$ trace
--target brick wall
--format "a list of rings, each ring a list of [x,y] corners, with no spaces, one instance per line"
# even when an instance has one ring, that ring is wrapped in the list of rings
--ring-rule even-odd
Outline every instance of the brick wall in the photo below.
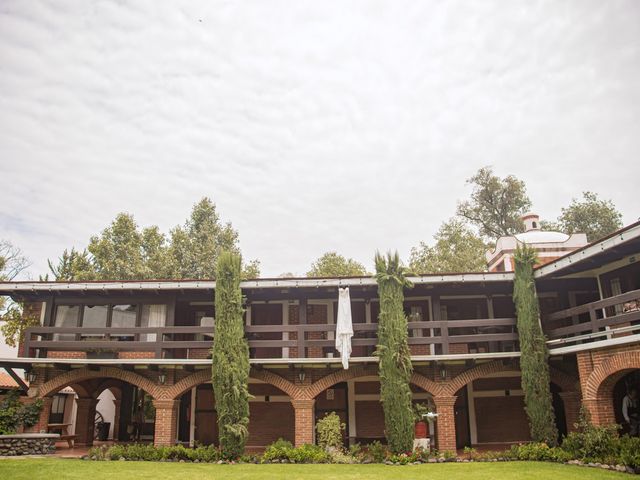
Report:
[[[357,437],[367,439],[384,438],[384,414],[382,404],[376,400],[371,401],[356,401],[356,425]]]
[[[124,352],[118,352],[118,358],[123,359],[151,359],[155,358],[155,352],[131,351],[126,351]]]
[[[294,442],[295,438],[294,410],[290,402],[250,402],[250,417],[248,446],[255,448],[258,447],[262,448],[280,438]]]
[[[505,396],[503,397],[483,397],[474,399],[478,440],[479,443],[490,442],[508,442],[525,441],[530,440],[528,421],[524,408],[524,397],[520,396]]]

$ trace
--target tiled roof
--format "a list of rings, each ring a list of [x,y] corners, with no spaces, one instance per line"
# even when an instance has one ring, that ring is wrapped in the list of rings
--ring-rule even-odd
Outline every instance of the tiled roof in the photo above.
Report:
[[[0,388],[18,388],[18,385],[15,381],[9,374],[2,372],[0,372]],[[26,381],[25,379],[25,383],[27,383]]]

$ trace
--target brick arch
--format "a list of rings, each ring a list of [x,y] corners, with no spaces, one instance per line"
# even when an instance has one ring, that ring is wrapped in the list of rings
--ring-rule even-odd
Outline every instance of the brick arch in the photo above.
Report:
[[[549,367],[550,376],[551,382],[560,387],[562,392],[580,392],[579,380],[562,371],[557,369],[553,367]]]
[[[42,397],[50,396],[56,393],[61,389],[67,386],[91,379],[110,378],[121,380],[138,387],[145,391],[154,398],[161,398],[162,389],[150,380],[133,372],[111,367],[102,367],[98,370],[91,370],[87,368],[75,369],[64,373],[44,383],[39,389],[39,395]]]
[[[319,379],[302,392],[306,398],[312,399],[328,388],[338,383],[365,376],[378,375],[378,369],[374,366],[358,366],[345,370],[341,370],[334,372]],[[411,377],[410,382],[427,392],[435,396],[440,392],[441,388],[437,383],[419,374],[414,372]]]
[[[442,391],[442,396],[455,396],[456,392],[466,385],[475,380],[497,372],[513,371],[519,373],[520,371],[518,367],[510,364],[506,365],[501,361],[498,360],[482,364],[465,371],[453,378],[450,382],[443,384]]]
[[[90,397],[97,399],[101,393],[110,388],[112,394],[118,399],[121,397],[122,393],[121,387],[123,382],[117,379],[109,378],[100,383],[94,390]]]
[[[588,377],[586,382],[584,394],[585,399],[589,399],[594,400],[600,398],[610,399],[613,388],[619,379],[630,370],[640,369],[640,351],[629,351],[619,353],[608,358],[595,368]]]
[[[211,369],[202,369],[182,379],[178,382],[162,392],[162,398],[171,399],[176,399],[189,390],[201,384],[211,381]],[[301,389],[289,381],[277,374],[264,370],[252,370],[250,374],[250,378],[261,380],[272,385],[286,393],[292,398],[299,398]]]
[[[442,395],[455,395],[458,390],[475,380],[499,372],[512,372],[521,375],[521,370],[517,364],[509,364],[505,365],[502,361],[493,361],[475,367],[465,371],[454,378],[447,384],[442,385]],[[562,391],[568,392],[578,390],[579,386],[578,380],[563,372],[553,367],[549,367],[550,378],[551,382],[555,383]]]

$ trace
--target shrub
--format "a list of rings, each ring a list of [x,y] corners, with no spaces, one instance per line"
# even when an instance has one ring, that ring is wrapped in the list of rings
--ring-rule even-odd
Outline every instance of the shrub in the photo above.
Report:
[[[561,462],[567,462],[573,458],[565,451],[557,447],[550,447],[545,443],[541,442],[537,443],[532,443],[512,446],[509,458],[516,460],[527,461],[538,461]]]
[[[181,445],[173,446],[156,447],[152,445],[140,444],[130,444],[126,445],[116,444],[109,447],[105,446],[92,448],[88,454],[89,458],[93,460],[119,460],[121,459],[133,461],[159,461],[164,460],[181,461],[216,462],[222,458],[220,450],[213,446],[199,446],[195,448],[188,448]]]
[[[640,468],[640,438],[636,437],[623,436],[618,441],[618,454],[617,456],[618,462],[626,466],[636,469]]]
[[[382,463],[388,455],[388,451],[387,447],[380,442],[376,440],[367,446],[367,453],[370,457],[373,462],[378,463]]]
[[[316,425],[316,429],[318,436],[318,444],[325,449],[332,448],[341,449],[343,445],[342,431],[346,428],[345,424],[341,422],[339,417],[335,412],[331,412],[318,421]]]
[[[26,427],[30,427],[34,425],[38,422],[43,403],[41,399],[29,404],[22,403],[20,400],[20,394],[18,390],[11,390],[6,395],[4,399],[0,402],[0,434],[14,434],[20,426]]]
[[[307,444],[299,447],[295,447],[287,440],[279,439],[267,447],[261,459],[262,463],[269,463],[275,461],[280,461],[285,460],[294,463],[327,463],[330,459],[329,454],[321,447],[314,445]]]
[[[582,407],[579,421],[576,425],[577,431],[569,433],[562,443],[562,449],[569,453],[575,459],[587,461],[604,462],[616,455],[618,436],[616,425],[600,426],[595,426],[590,422],[590,418],[587,410]]]

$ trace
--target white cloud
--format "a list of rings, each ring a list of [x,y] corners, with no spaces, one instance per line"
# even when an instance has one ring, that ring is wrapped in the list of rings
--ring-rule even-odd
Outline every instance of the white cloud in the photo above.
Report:
[[[205,194],[213,197],[223,215],[239,229],[246,257],[262,259],[264,275],[306,271],[313,259],[331,248],[370,264],[375,249],[397,248],[403,253],[435,232],[440,222],[453,214],[456,200],[468,194],[463,181],[482,165],[493,164],[499,174],[514,173],[526,181],[538,212],[552,218],[572,197],[589,188],[613,199],[630,223],[637,215],[636,190],[640,141],[640,5],[637,1],[497,2],[192,2],[88,2],[72,1],[24,2],[8,0],[0,3],[0,163],[3,185],[0,195],[0,235],[21,246],[34,263],[33,276],[46,271],[46,261],[71,245],[82,246],[120,211],[133,212],[141,225],[158,224],[166,230],[185,219],[192,204]]]

